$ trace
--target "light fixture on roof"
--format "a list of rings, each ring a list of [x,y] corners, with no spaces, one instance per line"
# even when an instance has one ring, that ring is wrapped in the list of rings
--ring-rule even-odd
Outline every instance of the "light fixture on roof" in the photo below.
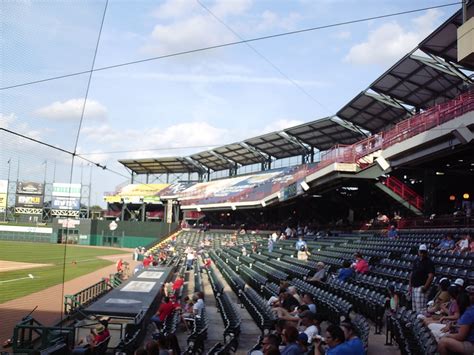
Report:
[[[470,197],[469,193],[464,193],[463,195],[463,199],[464,199],[468,200]]]
[[[450,195],[449,198],[450,201],[455,201],[456,199],[455,195]]]
[[[231,205],[231,209],[234,211],[237,209],[235,205]]]
[[[300,184],[303,190],[306,191],[310,189],[310,186],[305,182],[307,181],[302,181]]]
[[[436,171],[436,175],[440,176],[445,175],[445,173],[441,171]]]
[[[262,207],[266,207],[266,202],[265,201],[261,201],[261,205]]]

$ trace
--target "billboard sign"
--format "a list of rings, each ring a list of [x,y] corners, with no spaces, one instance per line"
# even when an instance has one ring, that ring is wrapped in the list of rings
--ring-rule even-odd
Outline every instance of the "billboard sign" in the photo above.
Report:
[[[53,183],[53,187],[52,196],[68,197],[73,198],[80,198],[81,196],[81,184],[58,183],[57,183]]]
[[[43,207],[43,196],[37,195],[16,195],[16,207],[26,207],[39,208]]]
[[[5,193],[0,193],[0,211],[4,211],[6,209],[7,205],[7,194]]]
[[[8,189],[8,180],[0,180],[0,194],[4,193],[5,194],[7,193]]]
[[[80,202],[79,198],[58,197],[53,197],[51,206],[53,209],[66,210],[79,210],[80,208]]]
[[[44,186],[43,183],[29,182],[18,182],[17,189],[17,194],[36,195],[43,195]]]

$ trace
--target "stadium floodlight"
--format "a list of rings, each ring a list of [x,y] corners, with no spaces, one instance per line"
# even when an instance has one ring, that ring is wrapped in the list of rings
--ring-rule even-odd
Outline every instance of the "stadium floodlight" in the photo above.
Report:
[[[266,207],[266,202],[265,201],[261,201],[261,205],[262,207]]]
[[[235,205],[231,205],[231,209],[234,211],[237,209]]]
[[[305,182],[307,181],[302,181],[300,184],[303,190],[306,191],[310,189],[310,186]]]
[[[201,208],[199,207],[197,207],[197,211],[200,212],[201,212]]]

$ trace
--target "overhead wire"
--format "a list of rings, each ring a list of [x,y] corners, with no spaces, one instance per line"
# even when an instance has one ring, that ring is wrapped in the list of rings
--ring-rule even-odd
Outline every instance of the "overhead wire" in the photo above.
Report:
[[[284,32],[263,36],[204,47],[183,51],[157,56],[101,67],[57,76],[17,84],[0,87],[0,90],[4,90],[46,82],[86,74],[93,72],[103,71],[122,67],[169,58],[223,48],[243,44],[276,38],[331,28],[375,20],[399,16],[416,13],[429,10],[453,6],[463,4],[459,0],[458,2],[450,3],[427,7],[387,14],[374,16],[351,20],[338,22],[324,25],[311,27],[298,30]]]
[[[326,110],[329,109],[324,105],[306,90],[294,80],[285,73],[275,64],[248,42],[243,42],[248,47],[268,64],[275,70],[284,78],[296,87],[300,91],[306,96]],[[224,26],[238,38],[243,41],[245,41],[245,39],[231,27],[221,19],[199,0],[194,0],[202,7],[214,18]]]

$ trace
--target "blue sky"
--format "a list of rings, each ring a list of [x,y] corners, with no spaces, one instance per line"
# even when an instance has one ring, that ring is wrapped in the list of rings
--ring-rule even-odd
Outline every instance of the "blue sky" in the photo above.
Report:
[[[391,18],[338,27],[251,43],[252,48],[240,45],[96,72],[92,76],[88,100],[77,147],[79,153],[95,153],[87,157],[125,173],[115,161],[120,158],[183,155],[320,118],[333,114],[417,44],[438,25],[458,9],[454,6]],[[252,38],[282,32],[442,4],[447,1],[285,0],[200,0],[220,21],[211,15],[196,0],[134,1],[116,0],[109,3],[95,63],[96,68],[239,40],[228,26],[242,38]],[[2,3],[2,87],[90,69],[104,7],[104,1],[19,1]],[[0,91],[0,125],[69,150],[74,148],[88,76],[83,75]],[[44,160],[57,165],[56,180],[68,181],[70,157],[2,134],[0,138],[1,160],[20,160],[20,178],[38,180],[44,175]],[[93,202],[99,200],[103,191],[113,190],[115,185],[124,181],[123,177],[93,169]],[[7,178],[7,166],[0,167],[0,178]],[[108,151],[142,150],[114,155]],[[73,180],[78,181],[80,168],[76,167]],[[291,83],[285,76],[296,82],[306,93]],[[52,180],[52,168],[47,170],[47,179]],[[203,148],[181,149],[170,148],[203,146]]]

